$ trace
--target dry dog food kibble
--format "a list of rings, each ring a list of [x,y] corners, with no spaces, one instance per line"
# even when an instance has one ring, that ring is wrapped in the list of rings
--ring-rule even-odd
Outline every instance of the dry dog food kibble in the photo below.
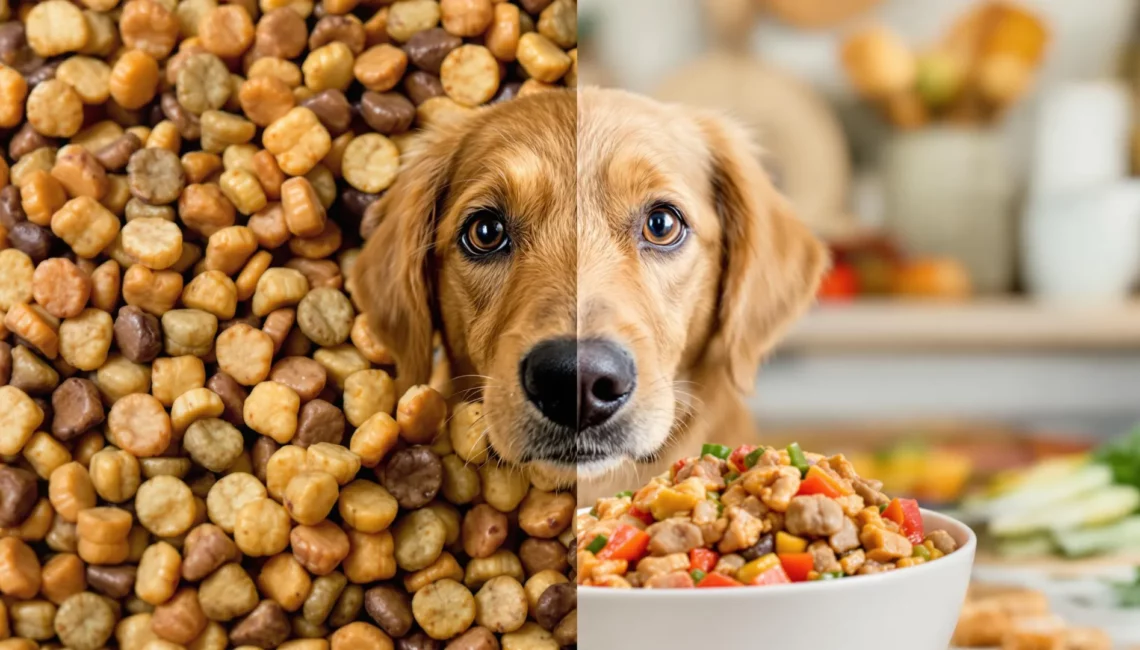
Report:
[[[402,154],[420,128],[467,115],[528,88],[575,84],[577,26],[574,0],[269,0],[220,3],[213,0],[105,0],[0,2],[0,596],[0,645],[18,647],[223,648],[227,647],[421,650],[575,645],[576,603],[563,585],[573,584],[573,497],[533,489],[524,474],[489,457],[480,404],[455,405],[426,385],[397,394],[392,357],[355,305],[348,271],[377,215],[371,206],[398,178]]]

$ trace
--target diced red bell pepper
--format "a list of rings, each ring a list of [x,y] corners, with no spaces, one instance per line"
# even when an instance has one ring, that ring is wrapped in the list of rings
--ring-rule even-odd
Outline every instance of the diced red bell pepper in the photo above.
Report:
[[[627,524],[621,524],[615,530],[608,540],[604,548],[596,554],[598,558],[604,560],[625,560],[631,562],[641,559],[645,554],[650,538],[647,533]]]
[[[845,301],[856,297],[859,293],[859,277],[854,267],[848,264],[839,262],[830,269],[821,280],[817,295],[819,301]]]
[[[729,577],[719,573],[709,573],[695,586],[699,588],[738,587],[743,585],[742,583]]]
[[[896,498],[889,503],[882,516],[898,524],[903,535],[914,545],[922,544],[924,540],[924,526],[920,509],[916,500]]]
[[[849,492],[834,478],[818,467],[813,465],[807,472],[796,495],[813,495],[820,494],[833,499],[847,495]]]
[[[630,516],[638,519],[647,525],[652,525],[656,521],[651,513],[642,510],[633,505],[627,513]]]
[[[783,569],[792,582],[802,582],[808,580],[808,575],[814,568],[814,559],[811,553],[803,552],[805,553],[787,553],[778,555]]]
[[[745,458],[758,447],[754,445],[743,445],[734,449],[729,458],[729,463],[737,471],[743,473],[748,469],[745,463]]]
[[[703,548],[695,548],[690,551],[690,571],[699,570],[707,574],[712,572],[719,558],[718,552]]]
[[[791,581],[783,566],[778,565],[762,573],[748,584],[755,586],[761,586],[781,584],[786,584],[791,582]]]

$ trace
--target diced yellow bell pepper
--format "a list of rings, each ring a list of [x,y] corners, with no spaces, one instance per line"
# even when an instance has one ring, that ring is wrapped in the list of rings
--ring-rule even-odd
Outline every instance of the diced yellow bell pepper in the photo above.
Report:
[[[749,584],[759,576],[772,569],[780,565],[780,561],[776,554],[770,553],[745,564],[736,572],[736,579],[744,584]]]
[[[650,511],[654,518],[659,521],[667,519],[678,513],[690,511],[703,499],[690,492],[683,492],[674,488],[662,488],[654,497],[650,505]]]
[[[797,536],[781,531],[776,533],[776,552],[779,554],[798,553],[802,553],[806,551],[808,544],[807,540]]]

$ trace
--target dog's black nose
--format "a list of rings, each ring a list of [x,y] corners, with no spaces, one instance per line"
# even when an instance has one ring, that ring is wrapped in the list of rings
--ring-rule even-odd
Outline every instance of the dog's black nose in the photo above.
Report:
[[[533,348],[523,361],[521,371],[523,384],[529,400],[553,423],[579,430],[604,423],[626,402],[636,386],[636,366],[630,354],[613,341],[598,339],[577,340],[571,339],[555,339],[543,342]]]

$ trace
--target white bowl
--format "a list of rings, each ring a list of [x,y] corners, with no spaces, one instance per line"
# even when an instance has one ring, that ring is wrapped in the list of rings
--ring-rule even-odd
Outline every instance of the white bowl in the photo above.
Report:
[[[947,650],[967,590],[976,548],[976,537],[969,527],[944,515],[922,510],[925,530],[945,530],[959,543],[959,550],[932,563],[887,573],[829,581],[758,587],[658,590],[626,590],[589,587],[578,587],[578,647],[584,650],[631,650],[642,648],[657,650],[718,650],[722,648],[766,648],[780,650]]]

